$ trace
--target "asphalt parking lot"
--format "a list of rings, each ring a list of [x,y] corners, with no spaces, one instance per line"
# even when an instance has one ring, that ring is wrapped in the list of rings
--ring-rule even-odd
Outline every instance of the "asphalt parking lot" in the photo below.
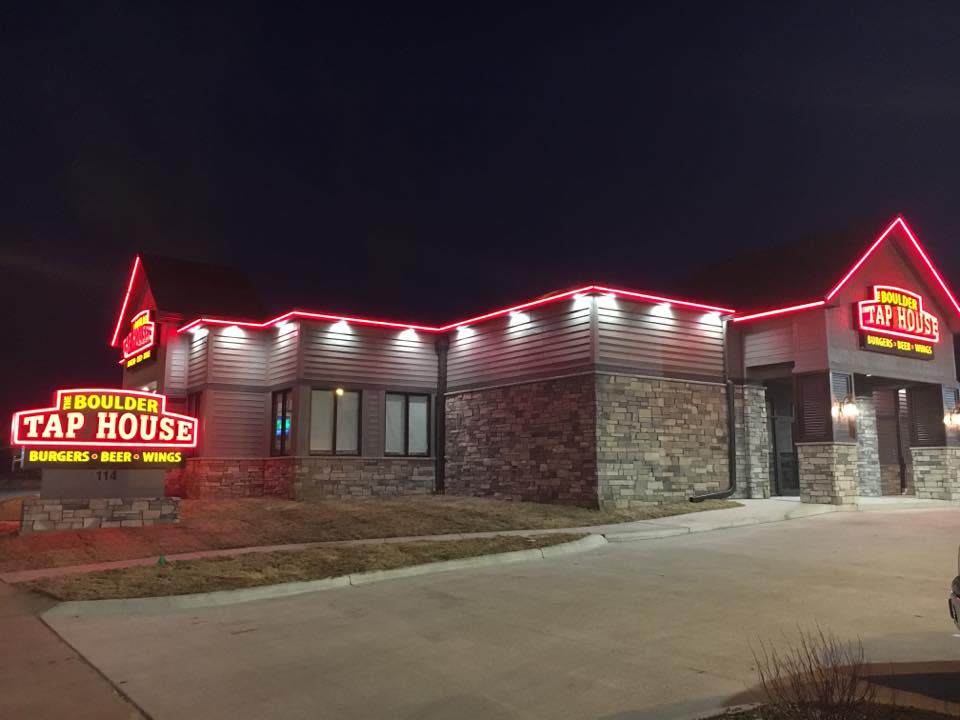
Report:
[[[438,574],[276,600],[150,616],[95,618],[48,617],[54,628],[155,720],[186,718],[603,718],[609,720],[678,717],[713,708],[752,687],[756,678],[751,646],[816,624],[845,638],[862,638],[870,662],[934,664],[939,670],[960,668],[960,641],[946,613],[946,593],[956,569],[960,529],[960,510],[847,513],[666,539],[609,545],[584,554],[532,563]]]

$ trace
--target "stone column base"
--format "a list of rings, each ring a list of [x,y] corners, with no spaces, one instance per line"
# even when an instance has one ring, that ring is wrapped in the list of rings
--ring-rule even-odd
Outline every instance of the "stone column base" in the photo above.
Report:
[[[801,502],[808,503],[842,505],[855,503],[858,492],[858,446],[854,443],[823,442],[797,444]]]
[[[912,447],[911,452],[913,459],[913,472],[917,498],[960,501],[960,447]]]

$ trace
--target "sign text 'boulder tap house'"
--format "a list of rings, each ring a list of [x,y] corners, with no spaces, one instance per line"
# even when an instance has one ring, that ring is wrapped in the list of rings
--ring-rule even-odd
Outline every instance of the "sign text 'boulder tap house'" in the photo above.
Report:
[[[872,288],[873,299],[858,302],[856,310],[862,345],[865,350],[902,355],[924,359],[932,359],[934,355],[934,345],[940,341],[940,330],[938,318],[924,309],[923,297],[913,292],[888,285],[877,285]]]
[[[24,448],[24,466],[74,468],[93,467],[164,468],[182,464],[185,450],[197,448],[198,419],[166,411],[167,396],[152,393],[117,389],[65,389],[57,391],[54,407],[20,411],[14,414],[12,424],[12,444]]]

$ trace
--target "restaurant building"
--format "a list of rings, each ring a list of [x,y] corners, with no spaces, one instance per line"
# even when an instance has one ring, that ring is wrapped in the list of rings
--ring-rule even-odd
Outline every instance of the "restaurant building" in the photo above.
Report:
[[[898,217],[877,237],[858,238],[854,245],[794,248],[807,264],[775,253],[780,273],[765,272],[761,255],[735,262],[742,279],[718,265],[694,290],[695,300],[597,284],[574,288],[436,326],[295,309],[272,315],[264,311],[245,278],[222,268],[149,256],[135,258],[111,342],[120,351],[124,387],[163,392],[173,408],[200,418],[199,447],[183,468],[169,472],[167,494],[191,497],[272,495],[293,498],[444,493],[616,508],[731,491],[735,498],[798,494],[806,502],[849,504],[858,496],[915,494],[919,497],[960,500],[960,416],[954,334],[960,325],[960,303],[909,226]]]

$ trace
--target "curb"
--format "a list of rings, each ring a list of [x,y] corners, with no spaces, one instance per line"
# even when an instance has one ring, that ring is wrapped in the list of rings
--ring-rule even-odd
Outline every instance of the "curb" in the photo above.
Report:
[[[376,570],[311,581],[296,582],[224,591],[157,597],[62,602],[42,614],[42,618],[58,616],[85,617],[106,617],[120,615],[145,615],[187,609],[210,608],[269,599],[281,598],[330,589],[367,585],[382,581],[466,569],[481,568],[556,557],[583,552],[607,544],[604,535],[592,534],[586,537],[560,545],[443,561],[387,570]]]

